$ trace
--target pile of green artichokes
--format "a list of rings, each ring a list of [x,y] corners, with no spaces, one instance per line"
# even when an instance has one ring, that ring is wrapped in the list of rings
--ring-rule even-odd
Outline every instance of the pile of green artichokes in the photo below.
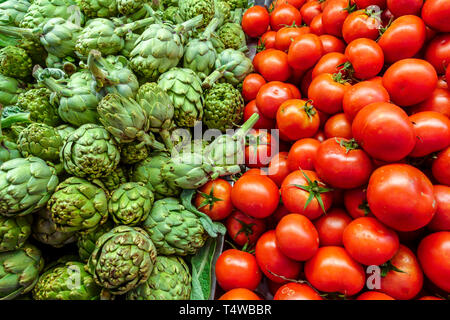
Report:
[[[244,102],[238,87],[246,75],[253,71],[251,61],[246,55],[246,40],[239,23],[246,1],[206,0],[2,0],[0,7],[0,299],[69,300],[126,299],[134,300],[190,299],[192,277],[189,261],[204,245],[208,238],[220,235],[224,230],[185,201],[184,192],[198,188],[214,178],[239,173],[243,137],[259,118],[253,116],[232,136],[220,136],[207,146],[202,142],[196,150],[188,148],[172,136],[179,127],[190,131],[202,121],[204,129],[219,129],[219,134],[242,123]]]

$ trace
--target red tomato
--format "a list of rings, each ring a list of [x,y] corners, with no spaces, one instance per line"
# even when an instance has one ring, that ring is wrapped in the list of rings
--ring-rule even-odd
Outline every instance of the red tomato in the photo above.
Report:
[[[312,100],[316,108],[321,111],[330,114],[335,114],[342,111],[342,107],[343,97],[345,93],[351,86],[347,81],[343,79],[341,73],[330,74],[328,73],[323,73],[314,78],[311,83],[308,90],[308,98]]]
[[[372,161],[365,152],[357,145],[355,141],[342,138],[330,138],[322,143],[318,149],[314,162],[314,166],[318,176],[326,183],[332,187],[346,189],[352,189],[366,184],[373,169]]]
[[[281,134],[291,140],[297,140],[303,138],[312,137],[318,130],[320,121],[319,117],[313,105],[306,101],[298,99],[291,99],[284,102],[280,107],[277,112],[276,118],[277,124]]]
[[[266,176],[256,175],[246,175],[237,180],[232,189],[231,198],[233,203],[236,208],[246,214],[256,218],[265,218],[272,214],[278,206],[279,198],[279,190],[275,183],[271,179]]]
[[[255,73],[251,73],[253,74],[250,74],[244,79],[242,87],[242,95],[246,102],[247,101],[251,101],[255,99],[259,90],[266,82],[264,78],[260,75]]]
[[[398,17],[406,15],[420,15],[420,12],[423,5],[424,0],[387,0],[387,6],[391,13],[396,17]]]
[[[258,41],[258,48],[260,48],[260,50],[275,49],[276,37],[277,32],[275,31],[268,31],[262,35]],[[262,51],[258,53],[262,53],[264,51]]]
[[[418,169],[409,165],[403,164],[391,164],[376,169],[370,178],[367,190],[367,199],[371,210],[376,217],[382,222],[393,229],[401,231],[411,231],[419,229],[430,222],[436,210],[436,205],[432,185],[428,178]]]
[[[194,204],[198,210],[208,215],[211,219],[215,221],[222,220],[228,217],[231,213],[233,209],[233,206],[231,202],[231,192],[232,188],[229,182],[225,180],[221,179],[215,179],[217,180],[210,181],[198,190],[194,202]]]
[[[290,83],[285,83],[286,86],[288,86],[292,93],[293,100],[294,99],[301,99],[301,93],[299,89],[294,85]]]
[[[366,106],[372,103],[379,102],[389,102],[390,99],[389,94],[385,88],[381,85],[372,81],[364,81],[354,85],[345,92],[343,100],[343,109],[345,114],[351,123],[355,117],[360,110]]]
[[[275,119],[279,108],[284,102],[288,100],[293,98],[293,94],[290,88],[283,83],[278,81],[273,81],[265,84],[261,87],[257,95],[256,104],[261,113],[266,117],[271,119]]]
[[[450,68],[447,68],[445,77],[447,78],[445,79],[450,79]],[[450,88],[447,83],[447,89],[450,89]],[[450,81],[450,80],[448,80],[446,81]]]
[[[385,263],[393,257],[399,248],[399,238],[395,231],[385,226],[376,219],[369,217],[362,217],[356,219],[350,223],[344,231],[343,236],[343,243],[345,248],[352,258],[364,265],[380,265]]]
[[[450,232],[446,231],[432,233],[426,237],[420,242],[417,253],[421,265],[426,276],[437,286],[447,292],[450,292],[450,259],[448,258],[450,255]]]
[[[274,0],[276,1],[272,2],[271,6],[275,5],[275,7],[276,7],[282,4],[287,3],[293,6],[298,9],[299,9],[305,4],[306,0]]]
[[[274,300],[324,300],[314,289],[309,286],[305,284],[295,283],[291,282],[284,285],[279,288],[276,292],[274,296]]]
[[[314,160],[318,149],[321,143],[317,140],[312,138],[306,138],[297,141],[293,144],[289,152],[288,157],[288,166],[290,171],[295,171],[300,169],[305,170],[314,170]]]
[[[325,32],[323,28],[323,22],[322,20],[323,14],[321,13],[314,17],[309,26],[310,26],[311,33],[312,33],[319,36],[324,34]]]
[[[411,108],[411,113],[414,114],[419,112],[428,111],[433,111],[438,112],[450,118],[450,91],[446,89],[436,88],[433,92],[429,98],[417,105]]]
[[[325,136],[328,138],[341,137],[341,138],[350,139],[352,138],[352,127],[350,122],[347,117],[344,113],[336,114],[329,118],[325,124],[324,129]]]
[[[303,34],[295,38],[290,45],[288,53],[288,60],[289,64],[292,68],[302,70],[306,70],[314,66],[323,54],[323,47],[320,38],[316,35],[311,33],[309,34]]]
[[[449,147],[439,153],[434,161],[433,160],[432,167],[432,172],[435,179],[440,183],[445,185],[450,186],[450,147]]]
[[[319,36],[319,37],[322,43],[323,48],[324,52],[322,53],[326,54],[331,52],[335,52],[344,53],[346,45],[342,40],[334,36],[330,35],[323,34]]]
[[[245,107],[243,112],[244,120],[245,121],[249,119],[255,112],[259,115],[259,119],[253,127],[255,129],[269,129],[274,128],[275,124],[275,121],[264,116],[259,110],[256,104],[256,100],[251,100]]]
[[[269,26],[270,21],[270,17],[266,7],[256,5],[246,10],[242,18],[242,29],[248,36],[253,37],[258,37],[265,33]]]
[[[345,190],[344,195],[344,204],[347,211],[354,219],[361,217],[369,216],[373,216],[370,211],[370,209],[367,200],[367,192],[366,188],[358,188],[350,190]]]
[[[243,288],[237,288],[229,291],[222,295],[219,299],[220,300],[262,300],[260,297],[253,292],[247,289]]]
[[[342,37],[342,28],[345,20],[349,14],[350,10],[349,0],[330,0],[327,5],[323,11],[323,15],[322,20],[324,29],[327,34],[333,35],[338,37]]]
[[[386,294],[380,292],[372,291],[368,291],[358,296],[356,300],[395,300],[395,299]]]
[[[407,300],[412,299],[419,293],[422,288],[423,282],[423,273],[415,255],[411,250],[400,243],[399,249],[387,266],[382,268],[389,272],[381,278],[379,291],[380,291],[396,299],[403,300]]]
[[[318,219],[314,223],[315,226],[319,235],[320,246],[343,246],[343,234],[345,229],[352,220],[352,218],[343,210],[338,208],[334,208]]]
[[[428,62],[432,64],[438,74],[445,74],[447,67],[450,63],[450,34],[444,34],[436,37],[428,44],[426,50],[425,54],[425,58]]]
[[[450,122],[448,117],[440,113],[432,111],[423,111],[415,114],[409,117],[410,121],[413,123],[415,135],[417,139],[415,147],[409,155],[413,157],[422,157],[434,152],[442,150],[450,145]]]
[[[358,10],[348,15],[344,22],[342,32],[344,40],[348,43],[359,38],[365,38],[375,40],[379,37],[379,31],[381,27],[382,23],[380,18],[374,12],[366,10]]]
[[[408,155],[414,148],[416,142],[413,126],[404,110],[392,104],[384,102],[369,104],[358,112],[352,123],[352,128],[353,136],[362,148],[371,156],[376,159],[392,162],[399,161]]]
[[[314,1],[309,1],[304,4],[300,9],[300,11],[303,21],[306,25],[310,25],[313,18],[322,12],[320,2],[316,0],[312,0]]]
[[[276,183],[278,187],[281,187],[281,185],[284,179],[290,172],[288,165],[288,152],[280,152],[272,158],[268,167],[268,177],[271,179]]]
[[[288,282],[280,277],[291,279],[296,279],[301,271],[301,263],[291,259],[282,253],[277,244],[276,239],[275,230],[270,230],[263,234],[258,241],[255,248],[255,253],[256,259],[260,268],[266,276],[266,277],[275,282],[280,283]]]
[[[258,72],[263,76],[266,81],[286,81],[290,76],[290,70],[288,62],[288,57],[286,53],[279,50],[273,49],[264,51],[260,57],[258,63]]]
[[[379,45],[374,41],[370,39],[361,38],[353,41],[349,43],[345,51],[345,55],[351,64],[354,70],[354,76],[359,79],[364,80],[372,78],[376,76],[382,70],[384,63],[384,56],[383,51]]]
[[[249,290],[255,290],[258,286],[262,278],[262,274],[259,268],[255,257],[250,253],[234,249],[230,249],[223,252],[219,257],[215,265],[215,271],[217,282],[222,289],[226,291],[237,288],[245,288]]]
[[[227,230],[227,232],[231,239],[238,245],[242,246],[246,244],[255,244],[257,240],[260,236],[266,229],[266,224],[265,220],[253,218],[238,211],[235,211],[228,217],[225,223]]]
[[[314,78],[321,74],[326,73],[334,74],[341,70],[344,63],[348,61],[344,54],[337,52],[333,52],[323,55],[314,67],[312,73],[312,78]]]
[[[281,191],[281,195],[284,206],[291,212],[299,213],[304,215],[311,220],[316,219],[324,213],[332,206],[333,194],[319,178],[314,171],[304,170],[302,171],[298,170],[289,174],[282,183]]]
[[[355,4],[361,9],[364,9],[370,6],[377,6],[381,9],[387,8],[386,7],[386,0],[354,0]]]
[[[427,226],[430,230],[435,231],[450,231],[450,187],[442,185],[435,185],[433,188],[436,201],[437,210],[432,220]]]
[[[270,17],[270,25],[272,30],[277,31],[281,29],[282,27],[287,26],[296,25],[300,26],[302,23],[302,18],[300,13],[298,9],[293,6],[289,4],[284,3],[284,4],[279,5],[271,12]]]
[[[307,97],[308,91],[308,89],[312,81],[312,70],[313,70],[312,68],[305,72],[303,76],[300,84],[300,88],[303,95],[303,96]]]
[[[278,247],[282,252],[284,254],[290,258],[297,261],[305,261],[311,258],[316,252],[319,246],[319,236],[317,230],[309,219],[302,215],[294,213],[293,214],[289,214],[283,217],[278,224],[275,230],[277,243]]]
[[[256,129],[249,132],[246,137],[245,156],[245,162],[248,167],[253,168],[259,168],[267,166],[271,160],[273,153],[272,148],[276,141],[272,141],[272,136],[265,130]]]
[[[328,246],[319,248],[315,256],[306,262],[304,270],[306,278],[310,284],[320,291],[333,293],[337,292],[349,296],[356,294],[363,289],[365,282],[365,273],[363,267],[349,256],[344,248],[335,246]]]
[[[290,213],[281,202],[280,204],[276,211],[268,218],[269,222],[268,224],[271,226],[271,229],[275,229],[275,228],[278,223],[282,218]]]
[[[310,33],[310,31],[309,27],[300,27],[294,26],[296,27],[284,27],[280,29],[277,33],[276,38],[276,43],[275,45],[277,49],[283,51],[287,51],[289,48],[293,40],[294,39],[298,36],[304,34]]]
[[[443,32],[450,32],[450,2],[446,0],[426,0],[422,8],[422,17],[426,24],[432,28],[438,31]]]

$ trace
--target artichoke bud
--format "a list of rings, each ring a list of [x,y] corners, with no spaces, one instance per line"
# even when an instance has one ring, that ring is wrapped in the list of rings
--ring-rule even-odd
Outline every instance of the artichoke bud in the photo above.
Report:
[[[9,218],[0,216],[0,252],[10,251],[15,250],[23,246],[25,242],[31,234],[31,224],[33,220],[33,215],[28,215],[23,217],[13,217]]]
[[[17,101],[20,93],[25,92],[22,88],[22,83],[18,80],[14,78],[8,77],[0,74],[0,104],[4,106],[14,105]]]
[[[33,238],[40,242],[51,246],[56,248],[60,248],[67,244],[74,243],[77,239],[76,232],[64,232],[58,231],[55,224],[51,219],[51,212],[45,208],[43,208],[37,212],[32,225],[32,234]]]

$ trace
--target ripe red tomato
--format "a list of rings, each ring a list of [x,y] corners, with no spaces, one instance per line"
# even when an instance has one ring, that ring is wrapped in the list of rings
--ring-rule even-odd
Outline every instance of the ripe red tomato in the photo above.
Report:
[[[244,153],[245,155],[245,162],[248,167],[253,168],[261,168],[267,166],[271,160],[273,153],[272,148],[275,143],[276,142],[272,140],[272,136],[265,130],[256,129],[249,132],[246,137],[246,144]]]
[[[305,170],[314,170],[314,160],[318,149],[321,143],[317,140],[312,138],[306,138],[297,141],[293,144],[289,152],[288,157],[288,166],[290,171],[295,171],[300,169]]]
[[[301,93],[299,89],[294,85],[290,83],[285,83],[286,86],[288,86],[292,93],[293,100],[294,99],[301,99]]]
[[[242,28],[245,33],[249,36],[254,38],[260,36],[266,32],[269,26],[270,21],[270,17],[266,7],[256,5],[246,10],[242,18]]]
[[[305,264],[304,270],[306,278],[312,286],[321,291],[333,293],[337,292],[349,296],[356,294],[363,289],[365,282],[365,273],[363,267],[357,262],[351,258],[344,248],[336,246],[327,246],[319,248],[316,254],[312,259],[308,260]]]
[[[255,257],[250,253],[234,249],[230,249],[223,252],[219,257],[215,265],[215,271],[217,282],[222,289],[226,291],[237,288],[245,288],[249,290],[255,290],[258,286],[262,278],[262,274],[259,268]]]
[[[325,124],[324,129],[325,136],[328,138],[340,137],[341,138],[350,139],[353,137],[352,132],[352,127],[350,122],[347,117],[344,113],[338,113],[329,118]]]
[[[376,159],[392,162],[399,161],[408,155],[414,148],[416,141],[413,126],[404,110],[395,105],[384,102],[369,104],[358,112],[352,123],[352,128],[353,136],[361,147],[371,156]]]
[[[354,70],[354,76],[359,79],[364,80],[372,78],[379,74],[382,69],[384,65],[384,56],[383,51],[379,45],[374,41],[370,39],[361,38],[353,41],[349,43],[345,51],[345,55],[349,62],[351,63]]]
[[[444,34],[436,37],[431,41],[429,43],[426,48],[425,54],[425,58],[428,62],[432,64],[436,71],[440,75],[445,74],[447,67],[450,63],[450,34]]]
[[[256,55],[261,54],[265,51],[263,51],[261,50],[274,49],[275,49],[276,37],[276,31],[267,31],[262,35],[258,41],[258,49],[259,47],[261,51]],[[257,69],[256,69],[257,71],[259,70]]]
[[[263,273],[271,280],[278,283],[283,283],[288,282],[280,277],[291,279],[296,279],[301,271],[301,263],[293,260],[289,258],[281,252],[277,243],[276,240],[275,230],[270,230],[263,234],[258,240],[255,249],[255,255],[259,266]]]
[[[344,204],[347,211],[352,217],[354,220],[360,217],[373,216],[370,211],[370,209],[367,200],[367,191],[365,187],[361,188],[357,188],[350,190],[345,190],[344,195]]]
[[[389,94],[385,88],[381,85],[375,82],[371,81],[363,81],[354,85],[345,92],[343,100],[343,109],[345,114],[350,122],[352,122],[358,112],[363,108],[368,105],[372,103],[379,102],[389,102],[390,99]]]
[[[350,2],[347,0],[330,0],[326,6],[323,10],[323,15],[322,20],[325,33],[336,36],[342,38],[342,28],[345,20],[349,14],[350,10]]]
[[[379,37],[379,31],[382,25],[381,19],[374,12],[366,10],[358,10],[348,15],[344,22],[342,29],[343,39],[348,43],[359,38],[365,38],[375,40]]]
[[[292,68],[302,70],[306,70],[314,66],[323,54],[323,48],[322,43],[319,37],[314,34],[311,33],[307,34],[303,34],[298,36],[291,42],[288,53],[288,60],[289,64]]]
[[[448,258],[450,255],[450,232],[446,231],[432,233],[426,237],[420,242],[417,253],[421,265],[426,276],[437,286],[447,292],[450,292],[450,261]]]
[[[435,179],[440,183],[445,185],[450,186],[450,147],[449,147],[439,153],[434,161],[433,160],[432,167],[432,172]]]
[[[247,289],[243,288],[237,288],[229,291],[222,295],[219,299],[220,300],[262,300],[258,295],[251,291]]]
[[[268,173],[268,177],[274,181],[277,185],[280,188],[282,183],[285,178],[290,172],[288,165],[288,152],[279,152],[278,154],[273,157],[269,164],[267,172]]]
[[[306,101],[298,99],[290,99],[281,104],[277,112],[276,117],[277,124],[281,134],[291,140],[297,140],[303,138],[311,137],[318,131],[320,120],[318,114],[313,105]]]
[[[422,17],[426,24],[430,27],[438,31],[443,32],[450,32],[450,3],[446,0],[426,0],[422,8]]]
[[[386,0],[354,0],[355,3],[360,9],[364,9],[370,6],[377,6],[381,9],[385,9],[386,7]]]
[[[258,72],[263,76],[266,81],[284,81],[288,80],[291,74],[288,62],[288,57],[286,53],[279,50],[273,49],[264,51],[260,57],[258,63]]]
[[[323,14],[321,13],[314,17],[309,26],[310,26],[311,33],[312,33],[319,36],[325,34],[325,32],[323,28],[323,22],[322,20]]]
[[[382,35],[378,42],[384,53],[385,60],[388,64],[403,59],[410,58],[417,54],[422,47],[426,39],[426,29],[423,20],[416,16],[410,15],[402,16],[393,21],[386,31]]]
[[[331,74],[327,73],[323,73],[314,78],[313,79],[308,89],[308,98],[312,100],[316,108],[321,111],[330,114],[335,114],[342,111],[342,107],[343,97],[345,93],[351,86],[346,80],[342,78],[342,74],[340,73]]]
[[[281,82],[277,81],[273,81],[265,84],[261,87],[257,95],[256,104],[261,113],[266,117],[270,119],[275,119],[279,108],[284,102],[288,100],[293,98],[292,92],[288,86]]]
[[[343,243],[345,248],[352,258],[364,265],[380,265],[385,263],[393,257],[399,248],[399,238],[395,231],[385,226],[376,219],[369,217],[362,217],[354,220],[348,225],[343,234]]]
[[[305,284],[295,283],[291,282],[284,285],[279,288],[276,292],[274,296],[274,300],[324,300],[314,289],[309,286]]]
[[[310,25],[313,18],[322,12],[320,2],[316,0],[311,0],[313,1],[308,1],[300,8],[300,12],[304,23],[306,23],[306,25]]]
[[[368,291],[358,296],[356,300],[395,300],[395,299],[386,294],[380,292],[372,291]]]
[[[231,239],[238,245],[243,246],[247,243],[250,245],[255,244],[257,240],[260,236],[266,229],[266,224],[265,220],[253,218],[238,211],[235,211],[228,217],[225,223],[227,230],[227,232]]]
[[[260,75],[255,73],[252,73],[247,76],[244,80],[242,86],[242,95],[245,101],[251,101],[256,99],[257,94],[259,90],[266,82],[264,78]]]
[[[430,230],[435,231],[450,231],[450,187],[442,185],[435,185],[433,188],[436,201],[437,210],[432,220],[427,226]]]
[[[337,52],[331,52],[322,56],[313,69],[312,74],[312,78],[314,78],[321,74],[326,73],[334,74],[341,70],[344,63],[348,61],[344,54]]]
[[[284,206],[291,212],[302,214],[311,220],[316,219],[324,213],[328,211],[332,204],[333,196],[331,189],[327,188],[325,184],[320,180],[314,171],[304,170],[302,171],[298,170],[289,174],[282,183],[281,191],[281,195]]]
[[[323,54],[326,54],[331,52],[335,52],[344,53],[346,45],[342,40],[334,36],[330,35],[322,34],[323,35],[319,35],[323,48]]]
[[[271,229],[275,229],[278,223],[282,218],[290,213],[282,203],[281,202],[279,206],[277,209],[268,219],[268,225],[269,225]]]
[[[426,175],[416,168],[405,164],[390,164],[379,168],[375,170],[370,178],[367,190],[367,198],[370,208],[373,213],[381,222],[394,229],[400,231],[413,231],[425,226],[431,221],[436,210],[436,205],[433,191],[433,187]]]
[[[299,9],[305,4],[306,0],[276,0],[272,2],[271,5],[272,6],[276,7],[282,4],[287,3],[295,7],[295,8]]]
[[[437,151],[443,150],[450,145],[450,122],[447,116],[437,112],[431,111],[423,111],[415,114],[409,117],[410,121],[413,123],[415,135],[417,139],[415,147],[409,155],[413,157],[422,157]]]
[[[194,200],[194,204],[198,210],[208,215],[211,219],[215,221],[222,220],[228,217],[231,213],[233,209],[233,206],[231,202],[231,192],[232,188],[229,182],[225,180],[221,179],[215,179],[217,180],[210,181],[198,190]]]
[[[317,231],[313,224],[309,219],[302,215],[294,213],[285,216],[280,220],[275,230],[278,248],[282,251],[283,254],[296,261],[305,261],[311,258],[316,252],[319,246],[319,236]]]
[[[248,120],[255,112],[259,115],[259,118],[253,128],[256,129],[269,129],[274,128],[275,124],[275,120],[266,117],[260,112],[256,104],[256,100],[251,100],[245,107],[243,113],[244,121]]]
[[[415,255],[411,250],[400,243],[399,249],[397,252],[388,264],[381,269],[385,269],[386,275],[381,277],[380,285],[380,289],[378,290],[396,299],[405,300],[413,299],[419,293],[422,288],[423,282],[423,273]]]
[[[313,70],[312,68],[306,71],[305,72],[300,83],[300,88],[303,95],[303,96],[307,97],[308,91],[309,86],[312,81],[312,70]]]
[[[300,26],[302,23],[302,18],[300,13],[298,9],[291,5],[286,3],[284,3],[279,5],[271,12],[270,17],[270,25],[272,30],[277,31],[286,26],[296,25]]]
[[[448,90],[449,88],[446,79],[448,74],[449,75],[450,75],[449,68],[447,68],[447,75],[442,75],[438,78],[437,89],[443,89]]]
[[[398,17],[406,15],[420,15],[420,12],[423,5],[424,0],[387,0],[387,6],[391,13],[396,17]]]
[[[425,111],[433,111],[438,112],[450,118],[450,91],[446,89],[436,88],[433,92],[429,98],[417,105],[411,108],[410,110],[412,114]]]
[[[310,33],[310,28],[308,27],[300,27],[294,26],[296,27],[284,27],[277,31],[275,48],[282,51],[287,51],[289,48],[293,40],[294,39],[298,36],[304,34]]]
[[[338,208],[334,208],[327,212],[327,214],[322,216],[318,219],[313,222],[315,226],[319,235],[319,240],[320,246],[343,246],[343,234],[345,229],[352,220],[352,218],[343,210]]]

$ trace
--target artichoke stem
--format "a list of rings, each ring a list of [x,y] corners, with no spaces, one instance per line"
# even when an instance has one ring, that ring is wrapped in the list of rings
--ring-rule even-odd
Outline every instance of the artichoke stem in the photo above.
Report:
[[[171,136],[169,131],[165,129],[162,129],[159,133],[166,147],[166,149],[170,151],[171,152],[173,148],[173,143],[171,139]]]
[[[25,113],[18,113],[10,116],[6,118],[1,120],[1,125],[0,123],[1,128],[9,128],[15,123],[31,123],[30,114],[27,112],[23,112]],[[1,134],[1,130],[0,132]]]
[[[146,145],[150,146],[153,148],[157,150],[165,150],[165,145],[157,141],[147,134],[144,134],[138,137],[138,138],[142,143],[137,146]]]
[[[259,119],[260,116],[256,113],[254,113],[249,118],[237,131],[233,136],[236,140],[237,140],[244,137],[251,129],[256,123]]]
[[[200,25],[203,20],[203,15],[201,14],[181,24],[176,27],[176,31],[180,33],[184,33],[189,31],[195,28]]]
[[[102,58],[101,53],[97,50],[91,50],[89,53],[87,62],[88,66],[89,69],[97,81],[98,82],[103,85],[105,82],[107,78],[107,73],[102,70],[97,64],[97,62],[104,65],[106,61]]]
[[[115,29],[115,33],[120,36],[124,36],[127,32],[135,30],[149,25],[154,23],[155,22],[155,18],[151,17],[129,23]]]
[[[220,176],[233,175],[241,172],[241,167],[238,165],[230,165],[232,166],[216,167],[215,167],[213,175],[214,174]]]
[[[40,34],[40,33],[32,29],[21,28],[8,26],[8,27],[4,26],[0,26],[0,34],[1,34],[18,38],[26,38],[35,39],[39,38]]]
[[[224,73],[229,69],[234,68],[240,62],[235,61],[231,61],[217,69],[213,72],[203,81],[202,85],[203,89],[207,89],[211,88],[213,84],[223,77]]]
[[[208,40],[209,40],[212,34],[222,22],[223,18],[221,17],[214,17],[208,25],[202,35],[202,38]]]

